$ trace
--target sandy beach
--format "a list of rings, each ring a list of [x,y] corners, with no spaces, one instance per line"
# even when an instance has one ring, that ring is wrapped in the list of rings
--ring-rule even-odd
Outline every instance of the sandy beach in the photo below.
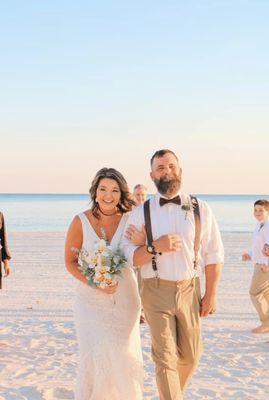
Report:
[[[73,322],[72,310],[75,282],[65,269],[63,259],[64,233],[14,233],[9,235],[9,242],[13,257],[12,263],[13,271],[12,276],[4,281],[4,289],[0,293],[0,400],[53,400],[74,399],[73,390],[75,378],[77,358],[77,345]],[[218,311],[215,315],[203,320],[204,353],[196,373],[185,395],[185,400],[219,399],[226,400],[267,400],[269,396],[269,334],[255,335],[249,331],[260,323],[248,297],[248,289],[252,273],[252,264],[240,262],[240,256],[249,246],[251,238],[248,233],[225,233],[223,236],[226,254],[226,262],[220,287]],[[144,400],[158,400],[154,374],[154,368],[150,355],[150,337],[147,325],[142,325],[141,332],[145,369],[145,377]]]

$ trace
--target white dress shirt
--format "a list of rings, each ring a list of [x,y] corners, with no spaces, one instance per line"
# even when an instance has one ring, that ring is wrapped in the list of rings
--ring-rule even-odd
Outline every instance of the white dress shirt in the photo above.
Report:
[[[163,235],[172,234],[179,234],[182,239],[182,247],[179,251],[167,252],[157,256],[157,266],[159,277],[163,279],[176,281],[179,280],[190,279],[196,274],[193,268],[194,250],[195,224],[193,210],[188,211],[182,210],[182,205],[190,202],[190,195],[183,193],[179,193],[181,200],[181,205],[170,203],[160,206],[159,201],[161,196],[158,192],[154,197],[150,199],[150,209],[153,239],[154,241]],[[216,221],[210,208],[204,201],[198,200],[200,212],[201,226],[201,242],[198,260],[198,264],[200,269],[210,264],[223,263],[224,253],[223,246],[219,230]],[[140,231],[145,223],[143,205],[137,207],[130,213],[126,228],[131,224],[135,225]],[[124,236],[123,243],[123,248],[126,256],[129,262],[133,263],[133,256],[137,247],[133,245]],[[141,266],[141,272],[142,278],[150,278],[155,277],[155,273],[152,268],[152,263],[150,262]]]
[[[250,254],[253,262],[256,264],[256,263],[269,265],[269,257],[264,256],[262,252],[265,243],[269,245],[269,220],[268,222],[267,220],[261,228],[261,222],[257,223],[256,227],[253,233],[252,251]]]

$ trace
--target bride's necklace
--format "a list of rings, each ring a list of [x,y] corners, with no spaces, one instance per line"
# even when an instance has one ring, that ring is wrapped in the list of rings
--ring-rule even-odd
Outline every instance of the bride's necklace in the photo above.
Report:
[[[107,230],[108,228],[107,223],[110,227],[111,225],[111,219],[106,221],[106,223],[105,223],[99,219],[97,223],[97,225],[99,229],[101,234],[101,238],[105,240],[108,244],[109,242],[107,234]],[[100,207],[98,209],[102,215],[110,217],[111,216],[115,216],[118,212],[117,208],[112,214],[108,214],[102,211]],[[114,226],[114,223],[117,221],[114,221],[113,224]]]
[[[116,215],[118,211],[116,209],[114,213],[110,214],[105,213],[101,210],[100,206],[98,209],[100,212],[102,214],[106,216],[112,216]]]

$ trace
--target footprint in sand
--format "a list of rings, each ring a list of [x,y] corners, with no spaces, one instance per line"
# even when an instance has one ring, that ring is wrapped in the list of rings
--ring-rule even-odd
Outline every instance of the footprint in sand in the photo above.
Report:
[[[51,389],[47,390],[43,393],[43,396],[44,400],[65,400],[72,399],[74,398],[74,394],[73,391],[58,387],[58,388]]]

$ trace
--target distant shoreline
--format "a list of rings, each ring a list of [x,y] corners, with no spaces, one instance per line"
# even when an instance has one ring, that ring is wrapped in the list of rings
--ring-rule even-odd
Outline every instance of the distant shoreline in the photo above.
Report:
[[[80,197],[89,196],[89,194],[87,193],[29,193],[19,193],[13,192],[9,193],[5,192],[0,192],[0,197],[3,196],[56,196],[69,196]],[[234,196],[241,197],[257,197],[255,196],[264,197],[269,197],[269,193],[267,194],[254,193],[244,194],[236,194],[232,193],[228,194],[214,193],[208,194],[210,193],[195,193],[199,198],[199,196],[206,197],[236,197]],[[153,196],[155,194],[150,192],[149,196]]]
[[[66,232],[73,217],[83,210],[89,208],[91,203],[89,194],[56,194],[48,193],[44,194],[36,193],[17,194],[13,193],[7,194],[0,194],[0,210],[4,213],[7,226],[8,232]],[[211,194],[213,195],[199,194],[197,196],[201,201],[205,201],[212,210],[222,232],[252,232],[255,226],[255,221],[252,214],[254,202],[260,198],[265,198],[269,200],[269,195],[229,195]]]

